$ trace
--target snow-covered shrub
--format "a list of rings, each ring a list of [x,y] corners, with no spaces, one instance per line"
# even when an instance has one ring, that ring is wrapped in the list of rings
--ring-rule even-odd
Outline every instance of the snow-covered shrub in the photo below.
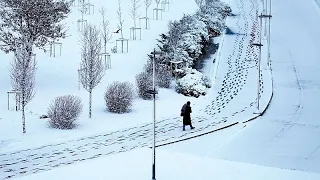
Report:
[[[127,82],[116,82],[118,81],[114,82],[110,85],[109,86],[106,91],[104,97],[106,103],[107,109],[111,112],[118,113],[122,113],[127,112],[127,111],[131,106],[132,108],[132,103],[134,95],[134,91],[133,86],[131,83]]]
[[[182,78],[177,80],[176,90],[177,92],[187,96],[191,96],[198,97],[201,95],[205,95],[206,93],[206,89],[211,87],[211,85],[210,80],[206,77],[200,72],[194,69],[187,69],[189,70],[185,72],[188,73],[183,77]]]
[[[156,60],[155,67],[155,73],[156,83],[159,87],[164,88],[169,88],[169,87],[171,83],[172,78],[172,74],[169,66],[165,64],[161,64],[157,61]],[[149,60],[145,66],[145,71],[148,73],[152,74],[153,70],[153,62],[150,58]]]
[[[138,90],[138,94],[140,98],[147,100],[152,99],[152,95],[147,92],[148,90],[152,90],[153,79],[152,78],[152,74],[144,71],[136,75],[136,83]]]
[[[197,19],[195,15],[184,15],[180,22],[185,28],[185,32],[182,35],[180,46],[183,49],[187,52],[191,58],[196,59],[202,54],[202,50],[204,47],[204,45],[208,44],[210,41],[209,33],[206,24],[198,19]]]
[[[198,12],[194,15],[198,18],[197,19],[205,23],[209,32],[210,36],[215,37],[220,35],[224,29],[225,27],[224,21],[224,17],[222,15],[215,12],[212,12],[212,9],[209,8],[201,11],[196,11]]]
[[[48,110],[47,111],[48,116],[50,119],[50,123],[52,127],[62,129],[72,129],[75,125],[74,123],[82,112],[82,105],[81,100],[79,97],[71,95],[66,95],[64,96],[60,96],[55,98],[49,106]]]
[[[199,20],[204,22],[206,24],[211,36],[216,37],[214,36],[219,36],[225,28],[225,25],[224,20],[227,16],[231,14],[231,8],[225,3],[220,1],[214,0],[210,0],[212,1],[207,1],[206,6],[204,6],[199,10],[197,11],[195,15]]]

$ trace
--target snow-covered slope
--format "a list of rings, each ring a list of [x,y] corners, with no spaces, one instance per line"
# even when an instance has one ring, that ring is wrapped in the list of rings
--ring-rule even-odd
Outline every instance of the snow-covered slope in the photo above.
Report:
[[[178,0],[170,2],[170,12],[163,12],[163,20],[153,20],[153,8],[157,7],[153,0],[148,12],[150,20],[150,30],[146,30],[142,28],[141,41],[129,41],[129,53],[111,54],[111,69],[108,69],[101,83],[93,91],[93,115],[92,119],[88,119],[88,107],[89,93],[81,87],[78,91],[78,73],[80,58],[80,42],[79,44],[80,33],[77,29],[77,20],[82,17],[79,11],[79,7],[72,7],[72,11],[69,17],[65,21],[70,36],[62,41],[62,49],[61,56],[51,57],[39,50],[36,50],[36,58],[38,62],[36,74],[36,93],[34,98],[26,107],[26,118],[27,134],[23,135],[22,133],[21,112],[8,111],[7,104],[7,91],[11,90],[9,71],[12,54],[7,55],[0,51],[1,64],[0,69],[0,150],[32,147],[45,144],[58,143],[58,142],[120,129],[152,121],[152,101],[146,101],[136,98],[130,113],[120,115],[111,113],[106,110],[104,98],[104,93],[108,85],[114,81],[129,81],[135,84],[135,75],[141,72],[147,60],[147,55],[156,47],[157,39],[161,33],[165,33],[168,29],[167,25],[169,20],[180,20],[184,13],[193,13],[197,10],[197,6],[193,0],[184,1]],[[83,113],[79,119],[77,129],[69,131],[63,131],[50,128],[47,120],[38,118],[46,112],[49,104],[55,97],[68,94],[76,95],[81,97],[84,107]],[[179,111],[182,104],[189,100],[196,104],[198,99],[177,94],[173,89],[161,89],[157,101],[157,119],[179,116]],[[117,31],[117,20],[118,0],[107,1],[97,0],[89,1],[94,5],[95,13],[83,16],[90,24],[100,25],[101,21],[101,17],[99,10],[103,5],[107,10],[107,16],[110,23],[110,31]],[[130,39],[130,34],[129,28],[133,25],[129,12],[131,4],[131,0],[121,0],[124,23],[124,37]],[[113,37],[108,45],[108,50],[117,44],[115,41],[119,38],[119,34],[113,33]],[[145,14],[144,6],[142,3],[138,13]],[[10,109],[14,109],[13,99],[11,99]],[[178,8],[183,4],[184,8]]]
[[[313,172],[320,173],[320,133],[318,112],[319,110],[318,105],[320,98],[319,58],[320,58],[318,41],[320,40],[320,27],[318,23],[320,20],[319,10],[312,0],[301,1],[297,0],[286,0],[282,1],[272,1],[273,5],[272,13],[271,56],[274,84],[274,96],[268,109],[264,115],[251,123],[236,127],[201,138],[204,140],[200,141],[198,139],[169,147],[171,150],[197,154],[224,159],[280,168]],[[207,142],[204,146],[198,142]],[[305,177],[303,179],[309,179]]]

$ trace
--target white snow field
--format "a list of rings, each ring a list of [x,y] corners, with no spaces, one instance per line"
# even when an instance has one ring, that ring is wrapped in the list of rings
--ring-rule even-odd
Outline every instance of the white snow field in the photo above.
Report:
[[[202,156],[254,164],[271,167],[316,173],[320,174],[320,123],[318,115],[319,107],[317,104],[320,98],[319,58],[320,58],[318,41],[320,40],[320,27],[318,23],[320,19],[319,8],[313,1],[285,0],[281,1],[273,1],[271,39],[271,53],[272,69],[274,88],[274,95],[269,107],[264,115],[251,123],[245,124],[241,127],[234,127],[223,132],[214,133],[207,136],[177,144],[167,147],[163,147],[167,150],[175,151]],[[293,177],[289,179],[313,179],[306,176],[304,177]],[[281,176],[274,179],[283,179]],[[314,178],[319,179],[318,174]]]
[[[188,180],[201,179],[282,179],[294,180],[307,179],[319,179],[319,141],[317,140],[320,135],[316,116],[319,80],[316,74],[318,56],[316,43],[320,37],[317,33],[319,29],[316,23],[320,18],[319,9],[313,0],[300,1],[296,0],[292,1],[286,0],[273,2],[271,47],[272,73],[267,66],[266,43],[263,39],[260,86],[260,112],[267,108],[273,93],[273,99],[263,116],[253,119],[258,116],[256,107],[258,75],[258,48],[251,45],[259,40],[259,21],[258,16],[261,11],[262,4],[260,0],[229,0],[235,16],[228,17],[226,24],[235,34],[226,34],[221,39],[219,51],[212,57],[217,59],[215,64],[207,63],[207,73],[214,81],[214,86],[209,90],[207,95],[198,99],[185,97],[177,94],[172,90],[160,90],[160,96],[157,102],[157,144],[161,145],[180,140],[184,141],[157,148],[156,171],[157,179],[175,180],[180,179]],[[35,99],[28,105],[27,134],[22,136],[20,112],[8,111],[6,98],[10,85],[7,68],[11,56],[2,54],[0,56],[5,65],[0,67],[1,94],[0,117],[0,179],[12,178],[33,179],[151,179],[151,151],[148,147],[151,141],[152,102],[136,99],[133,112],[122,115],[115,115],[105,111],[103,96],[107,84],[115,80],[126,80],[134,82],[134,75],[141,71],[147,55],[155,46],[157,36],[166,30],[168,20],[181,18],[184,13],[193,13],[197,8],[193,0],[172,0],[170,6],[170,11],[165,13],[162,21],[151,21],[151,30],[142,32],[142,41],[129,41],[129,54],[112,54],[112,69],[108,71],[102,83],[94,90],[93,111],[93,118],[88,120],[86,107],[88,94],[84,89],[77,90],[77,68],[80,60],[76,21],[80,16],[75,7],[67,21],[72,35],[63,41],[62,57],[50,58],[45,54],[37,51],[38,66],[37,75],[37,93]],[[57,95],[72,94],[81,96],[85,108],[77,129],[64,131],[49,128],[47,121],[39,119],[40,114],[45,114],[48,103]],[[190,99],[193,104],[193,122],[197,129],[182,131],[179,113],[180,105]],[[115,0],[107,6],[109,14],[115,17],[117,4]],[[90,22],[98,24],[99,14],[86,17]],[[97,10],[105,1],[92,1]],[[304,36],[298,39],[300,44],[295,45],[295,34]],[[212,133],[211,132],[227,126],[231,127]],[[123,0],[123,4],[129,5],[129,0]],[[116,30],[115,21],[111,22]],[[209,134],[195,138],[205,133]]]

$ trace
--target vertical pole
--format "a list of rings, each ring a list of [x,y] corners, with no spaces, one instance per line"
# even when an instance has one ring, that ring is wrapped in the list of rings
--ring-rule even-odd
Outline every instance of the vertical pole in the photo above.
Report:
[[[53,43],[53,57],[55,57],[55,45],[56,45],[54,41]]]
[[[17,94],[19,93],[15,92],[15,96],[16,104],[16,111],[18,111],[18,103]]]
[[[9,105],[9,92],[7,92],[8,96],[8,110],[10,110]]]
[[[148,9],[146,4],[146,17],[145,15],[146,19],[146,30],[147,28],[147,24],[148,26],[147,21],[147,17],[148,19],[147,13]]]
[[[267,35],[267,26],[266,28],[267,24],[267,18],[265,18],[265,22],[264,29],[265,29],[264,32],[264,36],[266,37]],[[265,5],[265,11],[264,15],[266,15],[268,12],[268,8],[267,1],[269,0],[266,0]],[[265,39],[266,39],[266,38],[265,38]]]
[[[60,49],[59,54],[61,57],[62,45],[63,44],[60,44]]]
[[[78,71],[78,90],[80,90],[80,68]]]
[[[155,118],[156,120],[155,111],[155,50],[154,48],[153,64],[153,107],[154,105],[153,110],[153,159],[152,164],[153,162],[152,169],[152,180],[156,180],[155,175]]]
[[[271,68],[270,59],[270,51],[271,37],[270,38],[271,34],[271,0],[269,0],[269,16],[270,14],[269,18],[269,22],[268,26],[269,26],[268,30],[269,28],[268,33],[268,57],[267,62],[269,67],[270,66]]]
[[[259,108],[260,91],[260,73],[261,57],[261,46],[262,30],[262,15],[261,13],[260,20],[260,33],[259,42],[260,40],[259,45],[260,43],[259,49],[259,53],[258,68],[258,77],[257,92],[257,109],[258,113],[260,113]]]

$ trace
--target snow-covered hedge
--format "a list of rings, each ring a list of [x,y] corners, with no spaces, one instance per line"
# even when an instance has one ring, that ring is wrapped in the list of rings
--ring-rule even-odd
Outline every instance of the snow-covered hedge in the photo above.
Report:
[[[206,89],[211,87],[211,84],[209,79],[200,72],[194,69],[188,69],[188,71],[186,71],[186,75],[180,79],[177,80],[176,91],[187,96],[191,96],[198,97],[201,95],[205,95],[206,93]]]
[[[75,127],[74,123],[80,115],[82,111],[82,107],[81,99],[78,97],[71,95],[67,95],[65,96],[60,96],[54,99],[50,105],[47,111],[48,116],[50,119],[50,123],[52,127],[60,129],[71,129]]]
[[[163,53],[157,56],[156,69],[160,65],[169,65],[173,61],[178,62],[182,61],[183,69],[174,71],[177,78],[177,91],[185,95],[198,96],[201,94],[205,95],[205,89],[210,86],[209,80],[203,77],[201,73],[197,71],[191,72],[186,72],[185,68],[194,67],[206,51],[205,50],[211,43],[212,38],[220,35],[225,30],[225,19],[231,12],[231,8],[225,3],[221,2],[218,0],[207,0],[204,6],[202,6],[194,15],[184,15],[182,19],[177,21],[170,21],[168,25],[168,32],[160,35],[157,46],[157,51],[161,51]],[[144,99],[151,99],[142,91],[138,94]],[[169,87],[169,83],[165,83],[165,86],[159,86],[162,87]],[[168,76],[165,76],[164,80],[169,80]],[[161,81],[157,80],[157,84],[161,85]],[[140,90],[143,86],[138,84]],[[150,72],[150,67],[145,71]],[[140,73],[139,78],[144,77]],[[148,57],[152,58],[151,52]]]
[[[123,113],[127,112],[130,107],[132,107],[132,105],[134,94],[134,89],[132,84],[128,82],[120,82],[116,81],[109,85],[105,93],[104,99],[105,99],[106,104],[107,108],[110,112],[119,113]]]
[[[228,14],[230,14],[231,10],[229,6],[222,2],[215,0],[207,3],[207,5],[200,9],[193,15],[184,15],[182,19],[178,21],[170,21],[168,25],[168,33],[160,35],[160,39],[158,39],[158,47],[162,52],[166,52],[158,59],[163,63],[168,64],[172,61],[182,61],[186,64],[188,64],[192,67],[194,65],[204,52],[205,48],[210,45],[211,41],[210,38],[215,37],[221,34],[225,28],[224,20]]]

